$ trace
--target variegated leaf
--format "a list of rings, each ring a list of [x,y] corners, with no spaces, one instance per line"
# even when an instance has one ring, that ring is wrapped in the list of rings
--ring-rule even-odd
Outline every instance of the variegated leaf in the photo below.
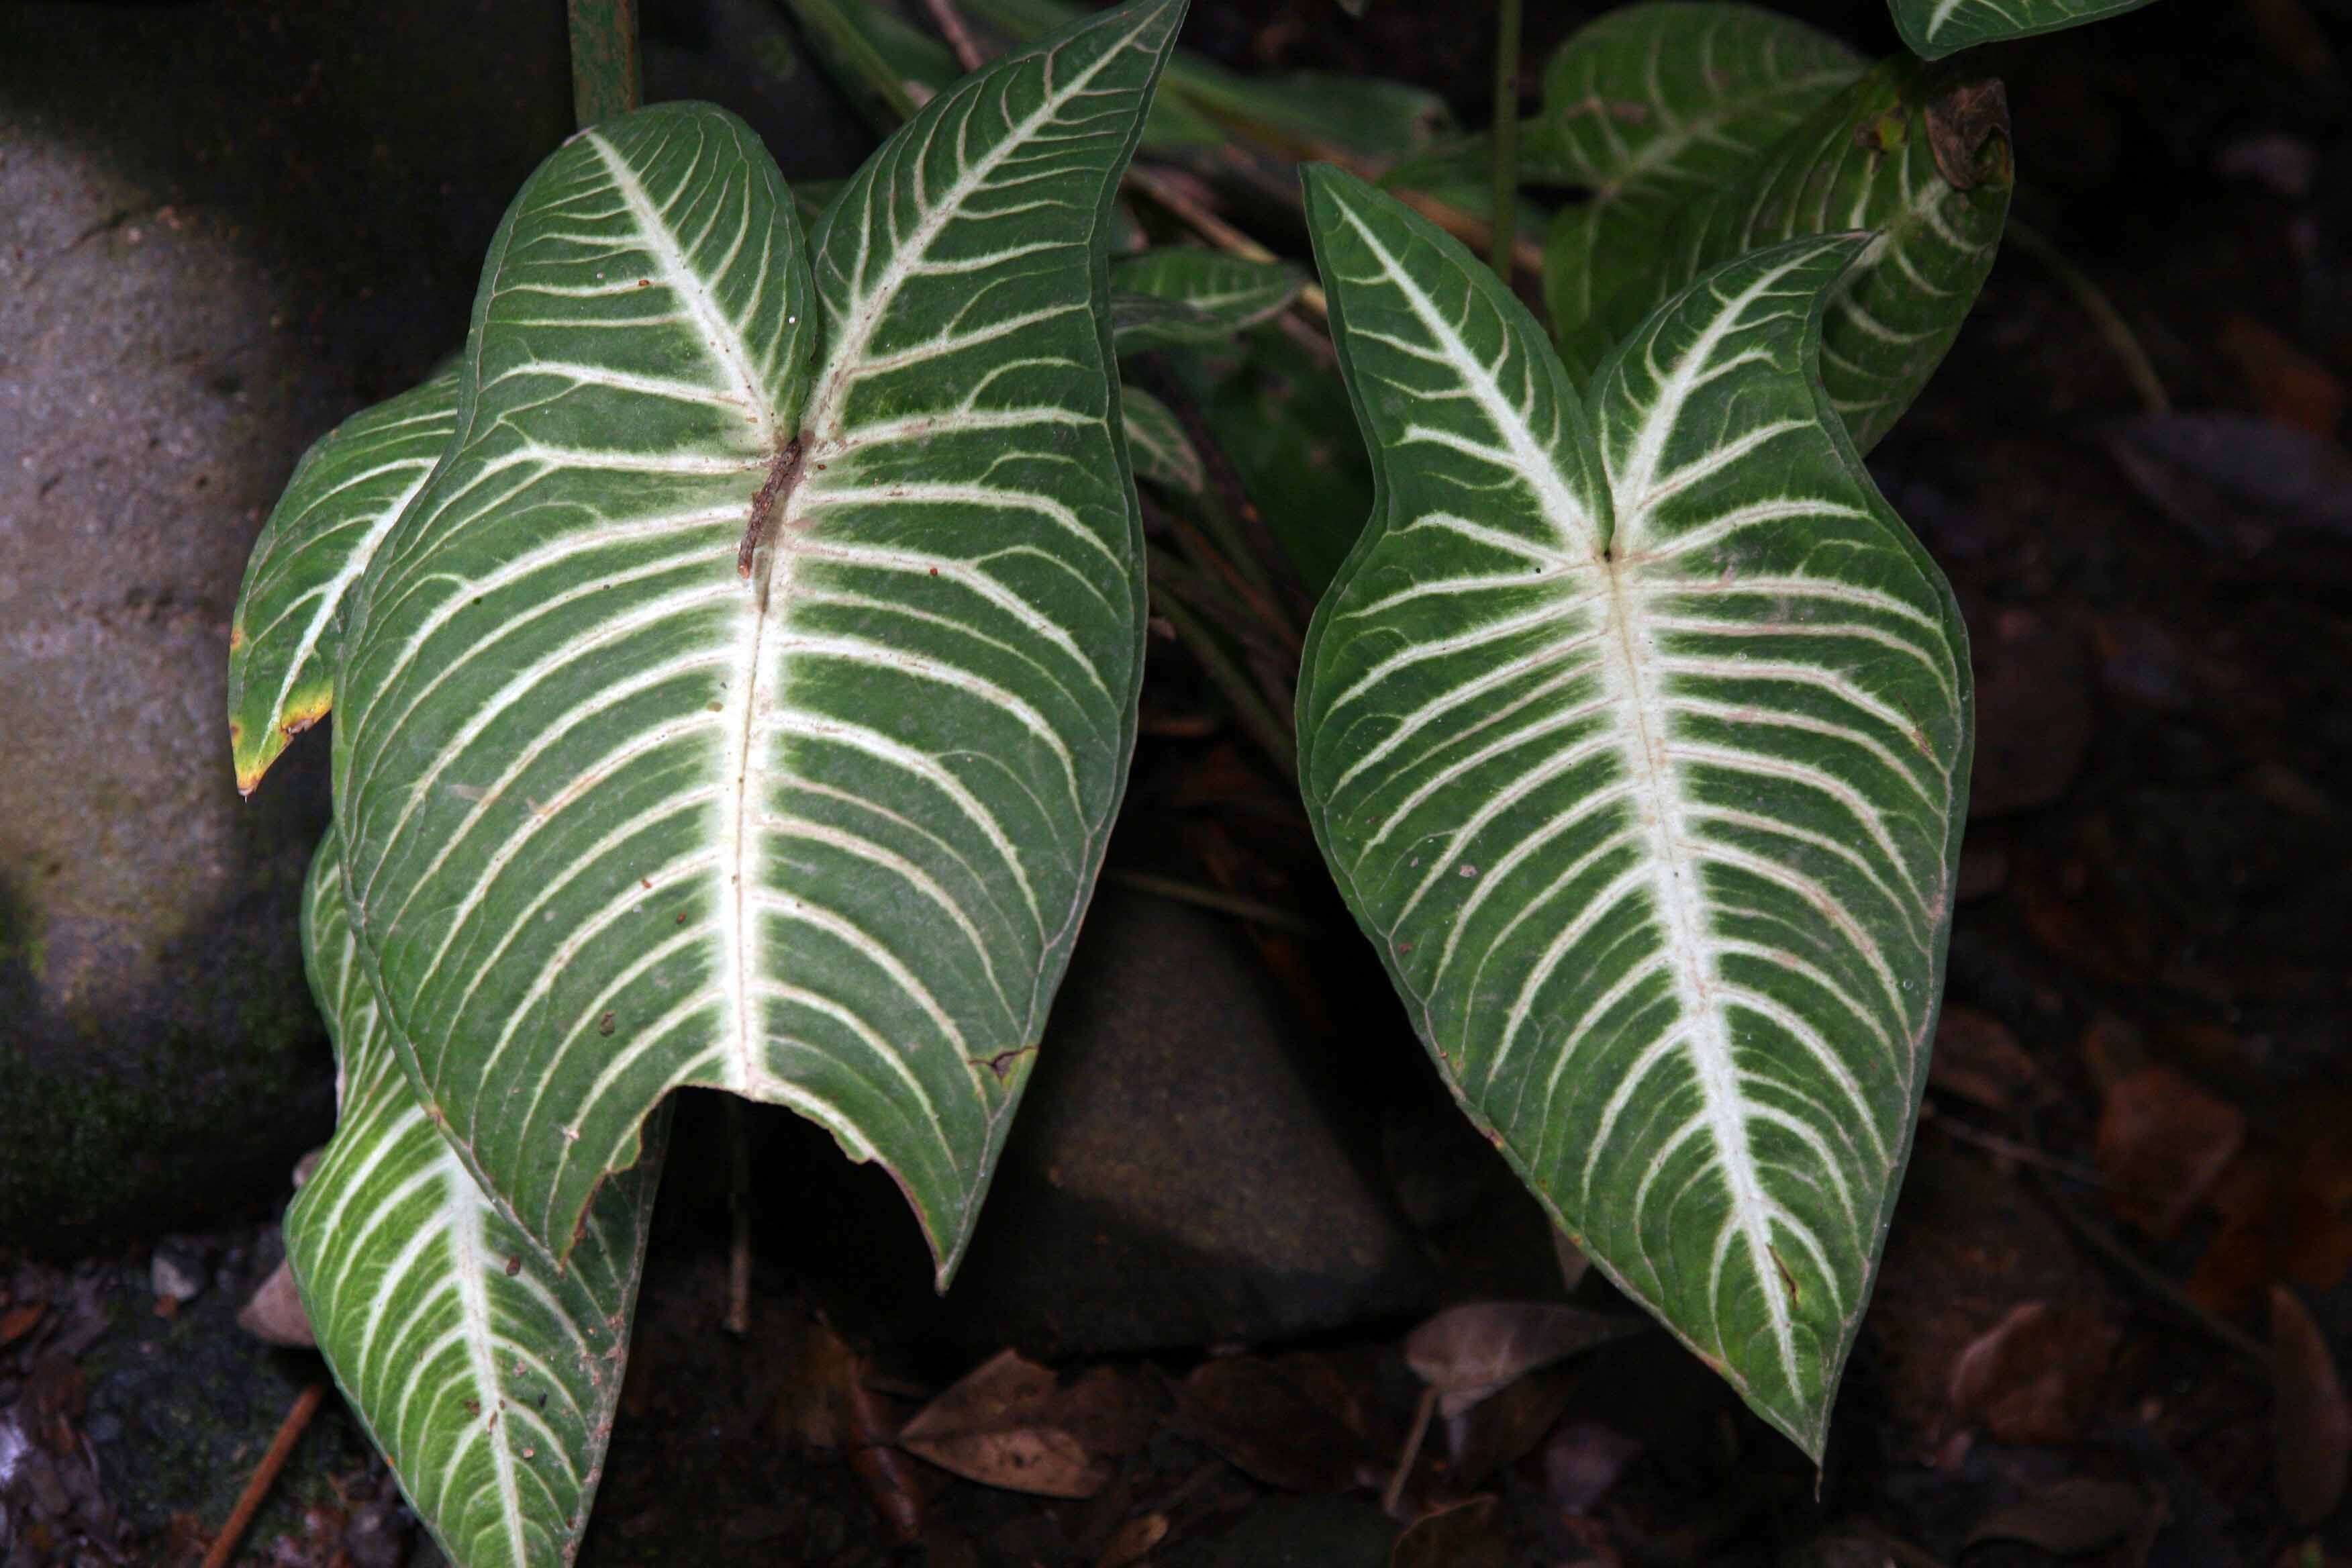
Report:
[[[708,106],[656,107],[578,136],[532,176],[491,247],[466,356],[459,429],[450,458],[379,554],[347,655],[335,760],[346,884],[364,966],[391,1011],[411,1079],[490,1193],[561,1258],[600,1184],[637,1159],[640,1123],[674,1087],[703,1084],[799,1110],[898,1177],[948,1277],[962,1253],[1092,884],[1131,747],[1142,626],[1139,517],[1114,419],[1103,241],[1108,205],[1182,5],[1142,0],[967,79],[932,100],[846,185],[814,237],[814,287],[788,195],[749,130]]]
[[[1118,291],[1109,297],[1115,351],[1121,355],[1161,348],[1193,347],[1220,342],[1231,335],[1231,328],[1206,311],[1178,300],[1151,294]]]
[[[1203,462],[1175,414],[1156,397],[1130,386],[1121,393],[1123,421],[1136,478],[1183,493],[1200,494],[1208,488]]]
[[[285,1217],[287,1254],[321,1354],[422,1520],[462,1568],[537,1568],[572,1562],[591,1507],[617,1405],[658,1163],[620,1176],[600,1191],[567,1265],[561,1268],[490,1205],[409,1087],[383,1013],[362,972],[342,900],[337,839],[331,834],[315,858],[305,901],[305,945],[311,982],[338,1053],[341,1112],[337,1131]]]
[[[1327,859],[1461,1100],[1583,1250],[1733,1383],[1756,1411],[1817,1457],[1907,1153],[1938,996],[1969,761],[1970,698],[1964,634],[1944,580],[1874,489],[1824,397],[1813,359],[1821,311],[1863,241],[1819,237],[1754,254],[1708,274],[1642,324],[1581,402],[1534,320],[1463,247],[1392,200],[1335,171],[1311,172],[1308,211],[1345,373],[1380,476],[1373,517],[1313,622],[1298,695],[1301,781]]]
[[[2026,37],[2080,26],[2137,9],[2149,0],[1889,0],[1894,18],[1906,44],[1923,58],[1935,59],[1976,45]]]
[[[1524,177],[1545,183],[1587,186],[1591,198],[1559,212],[1546,241],[1546,301],[1556,334],[1569,340],[1615,293],[1645,280],[1656,258],[1652,238],[1660,224],[1688,202],[1723,185],[1865,68],[1865,62],[1828,35],[1762,7],[1717,0],[1647,0],[1610,12],[1567,40],[1547,64],[1542,113],[1526,127],[1521,156]]]
[[[1178,50],[1168,65],[1163,88],[1144,142],[1157,151],[1184,145],[1216,147],[1227,139],[1227,127],[1235,122],[1313,146],[1336,146],[1371,159],[1411,156],[1451,129],[1452,117],[1442,97],[1424,89],[1383,79],[1304,71],[1266,78],[1232,71],[1198,53]],[[1068,0],[962,0],[970,14],[1016,38],[1034,38],[1086,15],[1087,7]],[[1171,133],[1180,127],[1188,133],[1181,140]]]
[[[1653,309],[1704,272],[1748,251],[1804,235],[1863,230],[1874,241],[1839,285],[1824,319],[1821,353],[1824,384],[1859,448],[1869,451],[1916,397],[1955,339],[1995,259],[2013,184],[2007,118],[2000,84],[1958,79],[1896,58],[1835,94],[1773,145],[1671,214],[1645,243],[1624,238],[1616,265],[1595,271],[1607,291],[1574,329],[1556,331],[1570,368],[1591,368]]]
[[[1216,323],[1223,335],[1229,336],[1276,316],[1297,298],[1304,280],[1294,268],[1278,263],[1262,262],[1192,247],[1165,247],[1113,261],[1109,275],[1113,290],[1180,303]]]
[[[448,372],[409,392],[352,416],[307,451],[252,549],[232,621],[227,692],[232,757],[239,791],[249,795],[294,734],[320,721],[330,710],[346,598],[402,510],[425,483],[456,427],[457,376]]]

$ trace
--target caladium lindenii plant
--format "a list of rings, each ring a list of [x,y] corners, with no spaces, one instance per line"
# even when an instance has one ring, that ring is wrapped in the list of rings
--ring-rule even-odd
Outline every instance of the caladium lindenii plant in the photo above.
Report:
[[[285,1220],[289,1257],[323,1353],[417,1510],[461,1568],[570,1562],[585,1527],[616,1405],[671,1089],[698,1085],[795,1110],[898,1179],[947,1281],[969,1244],[1101,861],[1135,740],[1148,584],[1138,480],[1174,510],[1213,504],[1198,426],[1118,378],[1118,356],[1231,343],[1300,301],[1305,276],[1276,262],[1171,247],[1111,260],[1113,196],[1149,121],[1179,147],[1270,103],[1192,67],[1180,120],[1150,120],[1185,0],[1136,0],[1074,20],[933,95],[803,229],[799,205],[750,128],[709,104],[662,104],[591,125],[530,176],[491,244],[464,352],[436,379],[348,421],[307,455],[256,546],[233,628],[229,704],[240,788],[332,708],[334,820],[306,898],[307,960],[339,1056],[340,1127]],[[1900,61],[1874,70],[1835,43],[1747,6],[1669,1],[1621,11],[1564,47],[1547,86],[1642,112],[1531,123],[1528,156],[1595,191],[1552,226],[1549,329],[1436,223],[1349,173],[1310,167],[1303,198],[1332,346],[1372,465],[1371,519],[1289,519],[1277,534],[1349,531],[1296,670],[1296,760],[1304,805],[1333,874],[1453,1091],[1562,1228],[1773,1425],[1818,1458],[1909,1151],[1940,989],[1972,732],[1966,634],[1943,579],[1860,465],[1936,364],[1991,262],[2011,178],[1997,95]],[[1993,13],[1974,0],[1895,1],[1909,36],[1955,40]],[[1026,0],[1001,11],[1022,37],[1058,15]],[[2011,31],[2069,6],[2016,0]]]

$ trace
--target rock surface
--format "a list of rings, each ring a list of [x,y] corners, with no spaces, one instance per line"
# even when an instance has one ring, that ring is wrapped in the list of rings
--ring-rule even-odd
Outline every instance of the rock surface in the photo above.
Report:
[[[1278,1340],[1412,1308],[1428,1284],[1410,1236],[1380,1180],[1370,1108],[1352,1103],[1334,1059],[1297,1037],[1228,921],[1181,903],[1107,889],[1097,895],[971,1255],[948,1304],[960,1333],[989,1332],[1052,1354]]]
[[[331,1073],[300,969],[295,917],[306,860],[326,818],[323,740],[299,747],[248,806],[234,792],[223,716],[226,626],[250,541],[302,448],[348,412],[404,387],[461,339],[478,258],[512,188],[569,127],[561,12],[436,0],[415,8],[26,5],[0,14],[0,1238],[51,1247],[184,1223],[269,1194],[331,1117]]]
[[[845,1330],[971,1352],[1013,1345],[1040,1359],[1287,1338],[1418,1310],[1433,1297],[1432,1271],[1391,1194],[1381,1166],[1376,1097],[1352,1092],[1336,1056],[1290,1023],[1242,937],[1221,915],[1107,887],[1092,905],[970,1254],[945,1300],[932,1296],[930,1262],[905,1202],[879,1167],[848,1165],[827,1136],[780,1110],[756,1119],[767,1146],[755,1162],[751,1189],[764,1231],[758,1248],[836,1307]],[[673,1225],[697,1210],[723,1224],[723,1132],[716,1108],[691,1095],[681,1108],[664,1203]]]

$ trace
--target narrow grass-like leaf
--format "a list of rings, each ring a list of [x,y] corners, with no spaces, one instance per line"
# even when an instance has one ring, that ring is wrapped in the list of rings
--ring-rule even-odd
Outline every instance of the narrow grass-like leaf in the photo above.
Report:
[[[674,1087],[702,1084],[797,1109],[898,1179],[947,1276],[963,1251],[1097,866],[1131,745],[1142,626],[1139,521],[1114,410],[1103,243],[1108,205],[1182,5],[1144,0],[967,79],[932,100],[844,189],[805,248],[781,179],[747,127],[709,106],[663,105],[578,136],[531,177],[492,247],[468,343],[455,447],[377,558],[344,668],[336,798],[361,959],[390,1012],[410,1079],[491,1195],[562,1258],[602,1184],[636,1161],[641,1122]]]
[[[1156,397],[1130,386],[1121,391],[1123,420],[1136,478],[1183,493],[1196,495],[1205,492],[1207,482],[1203,461],[1176,416]]]
[[[342,902],[337,842],[331,834],[316,857],[305,901],[305,944],[313,986],[338,1051],[341,1116],[335,1135],[285,1218],[287,1252],[320,1352],[413,1505],[452,1559],[465,1568],[535,1568],[572,1563],[589,1513],[618,1401],[657,1162],[619,1177],[600,1192],[567,1267],[559,1269],[533,1241],[498,1214],[411,1091],[381,1010],[362,973]]]
[[[1312,170],[1307,206],[1343,366],[1379,475],[1373,517],[1313,622],[1298,695],[1302,784],[1327,859],[1459,1098],[1581,1248],[1737,1386],[1755,1410],[1817,1457],[1908,1150],[1940,984],[1969,757],[1969,688],[1964,634],[1943,579],[1875,491],[1822,391],[1813,355],[1822,313],[1861,237],[1816,237],[1754,254],[1708,274],[1642,324],[1582,402],[1533,318],[1466,250],[1399,204],[1339,173]]]
[[[1918,56],[1932,60],[1979,44],[2001,41],[2084,25],[2138,8],[2149,0],[1890,0],[1890,8],[1904,42]]]
[[[1998,84],[1972,82],[1896,58],[1830,98],[1794,129],[1702,195],[1676,207],[1645,241],[1624,236],[1616,258],[1589,275],[1602,293],[1574,327],[1554,326],[1570,367],[1589,370],[1652,310],[1704,272],[1747,251],[1805,235],[1864,229],[1877,237],[1838,288],[1824,320],[1821,352],[1823,380],[1857,447],[1869,451],[1915,399],[1955,339],[1995,259],[2013,184],[2006,111]]]
[[[1653,237],[1660,225],[1685,204],[1723,185],[1865,69],[1865,62],[1827,34],[1760,7],[1716,0],[1651,0],[1611,12],[1569,38],[1546,66],[1543,111],[1524,128],[1520,163],[1528,180],[1589,187],[1591,199],[1560,211],[1546,241],[1546,301],[1556,334],[1568,339],[1612,295],[1646,279],[1655,259]]]
[[[253,547],[232,621],[227,689],[233,763],[239,790],[249,795],[294,735],[329,712],[346,599],[406,503],[421,489],[455,430],[458,381],[452,372],[349,418],[307,451]]]

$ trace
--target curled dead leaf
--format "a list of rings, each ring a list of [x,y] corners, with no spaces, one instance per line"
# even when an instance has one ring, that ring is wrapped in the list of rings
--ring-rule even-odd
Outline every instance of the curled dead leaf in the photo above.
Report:
[[[2166,1517],[2161,1501],[2129,1483],[2073,1477],[1996,1511],[1977,1526],[1967,1540],[1969,1547],[1985,1541],[2015,1541],[2063,1558],[2092,1552],[2127,1540],[2151,1540]]]
[[[1997,1440],[2018,1444],[2053,1444],[2074,1440],[2095,1408],[2119,1335],[2096,1311],[2079,1306],[2055,1307],[2038,1300],[2020,1304],[1995,1326],[1970,1342],[1955,1360],[1948,1384],[1949,1404],[1961,1419],[1980,1423]]]
[[[1140,1378],[1097,1367],[1066,1386],[1055,1373],[1008,1350],[984,1363],[930,1403],[898,1432],[900,1447],[961,1477],[1001,1489],[1052,1497],[1086,1498],[1099,1492],[1114,1476],[1118,1461],[1147,1442],[1156,1422],[1159,1400]]]
[[[1484,1495],[1424,1514],[1400,1535],[1390,1556],[1391,1568],[1509,1568],[1509,1551],[1496,1518],[1496,1498]]]
[[[2333,1513],[2342,1500],[2352,1459],[2352,1416],[2335,1360],[2319,1329],[2300,1297],[2282,1285],[2271,1290],[2271,1332],[2275,1405],[2278,1490],[2288,1514],[2301,1526],[2315,1526]]]
[[[1641,1321],[1544,1302],[1475,1302],[1444,1310],[1423,1323],[1405,1342],[1404,1357],[1416,1374],[1440,1393],[1440,1411],[1452,1418],[1537,1368],[1639,1330]]]
[[[2158,1238],[2169,1237],[2208,1193],[2245,1142],[2245,1117],[2238,1108],[2218,1099],[2173,1068],[2158,1065],[2129,1073],[2110,1085],[2105,1097],[2096,1142],[2096,1163],[2113,1186],[2113,1204],[2119,1215]]]

